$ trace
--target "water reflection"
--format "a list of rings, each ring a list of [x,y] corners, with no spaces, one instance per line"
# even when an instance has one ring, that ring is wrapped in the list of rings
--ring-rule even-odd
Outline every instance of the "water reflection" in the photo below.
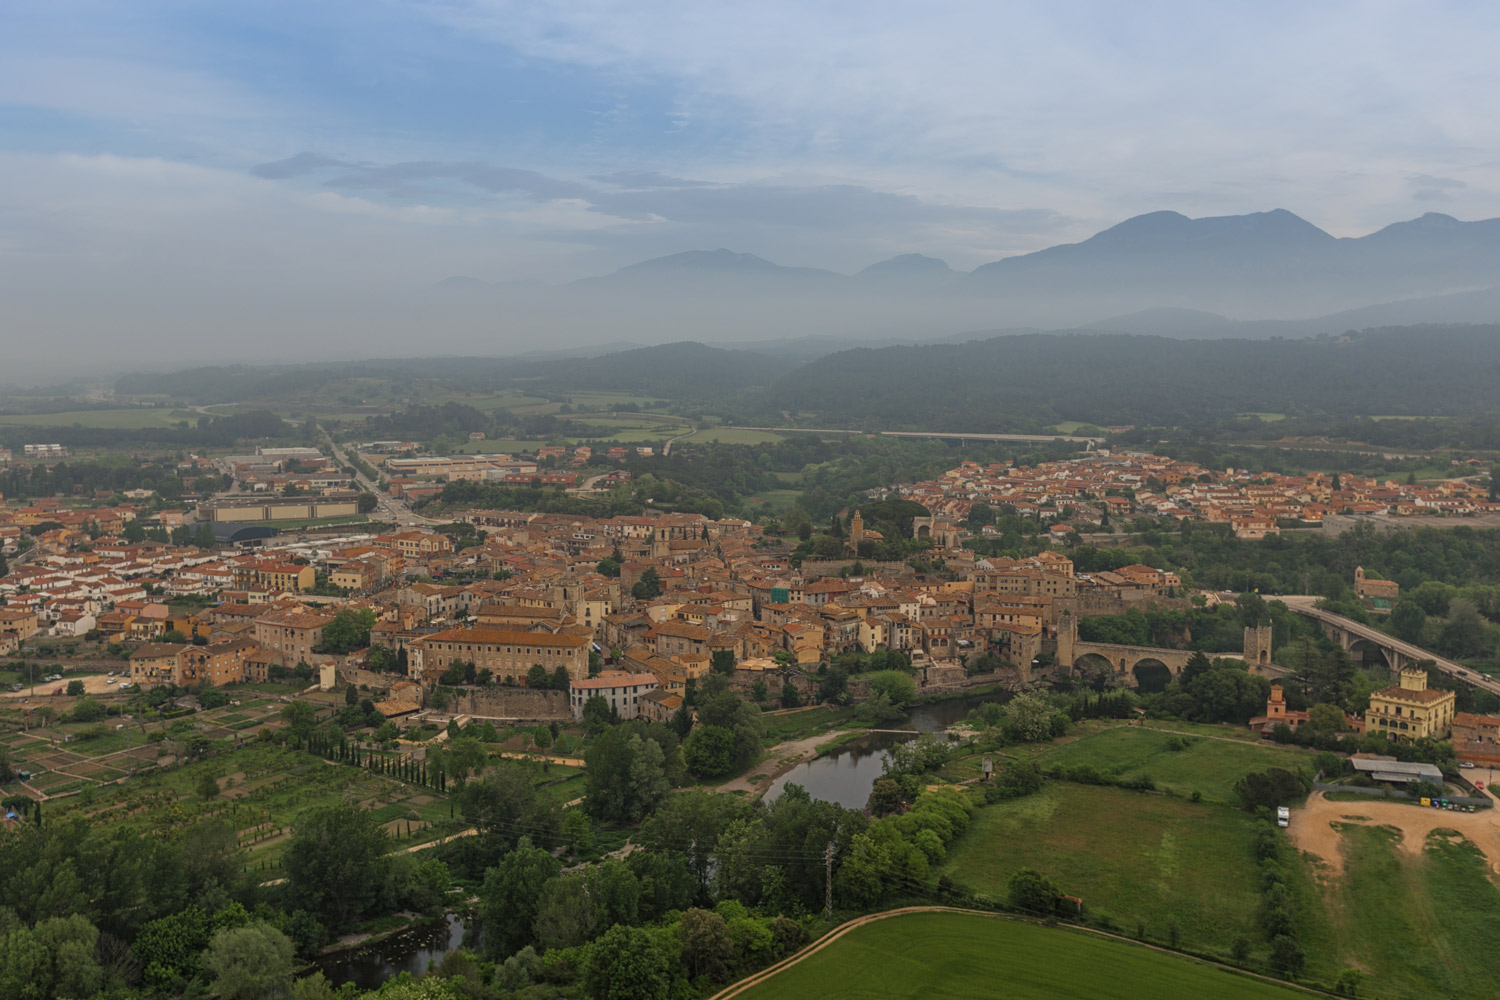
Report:
[[[446,954],[462,945],[467,924],[459,915],[450,915],[436,921],[395,934],[371,944],[323,956],[313,964],[334,984],[351,983],[362,989],[373,989],[403,972],[419,975],[427,970],[429,961],[440,961]]]

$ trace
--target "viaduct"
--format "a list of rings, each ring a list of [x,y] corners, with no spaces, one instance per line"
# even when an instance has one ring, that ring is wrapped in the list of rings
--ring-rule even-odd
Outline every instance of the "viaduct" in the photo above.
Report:
[[[1420,660],[1432,660],[1441,671],[1470,686],[1500,695],[1500,682],[1367,625],[1316,607],[1316,597],[1280,597],[1291,611],[1317,621],[1326,636],[1352,655],[1363,655],[1368,648],[1378,651],[1394,675],[1403,667]]]

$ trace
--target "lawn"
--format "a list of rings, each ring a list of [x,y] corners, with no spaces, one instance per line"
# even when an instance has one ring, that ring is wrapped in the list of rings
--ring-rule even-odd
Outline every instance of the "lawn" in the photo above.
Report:
[[[761,716],[762,730],[762,743],[768,746],[816,734],[823,731],[850,727],[863,728],[864,724],[855,721],[854,707],[838,708],[822,705],[817,707],[788,712],[784,714],[766,714]]]
[[[1275,767],[1312,770],[1312,755],[1306,751],[1227,740],[1206,735],[1215,731],[1213,727],[1196,727],[1200,735],[1180,735],[1156,729],[1117,725],[1068,742],[1051,744],[1034,758],[1044,768],[1089,764],[1105,774],[1126,778],[1147,773],[1161,790],[1171,790],[1185,796],[1196,790],[1211,801],[1236,802],[1233,784],[1248,772]],[[1186,749],[1175,751],[1167,749],[1174,737],[1187,742]]]
[[[1328,920],[1336,937],[1329,959],[1330,971],[1354,965],[1367,971],[1371,995],[1428,999],[1500,995],[1500,954],[1492,945],[1500,931],[1500,892],[1488,877],[1484,856],[1465,840],[1433,833],[1420,857],[1405,853],[1391,830],[1350,824],[1343,829],[1344,873],[1324,889]],[[1314,948],[1307,948],[1310,960],[1318,954]],[[1376,982],[1389,989],[1375,989]]]
[[[1276,1000],[1305,994],[1218,968],[1119,941],[1103,939],[1067,930],[978,915],[954,913],[919,913],[884,919],[855,929],[812,956],[737,996],[744,1000],[815,997],[831,1000],[881,997],[938,1000],[992,997],[1008,1000],[1102,1000],[1148,996],[1156,1000]]]
[[[1093,915],[1107,915],[1119,927],[1133,933],[1141,920],[1150,939],[1164,940],[1175,920],[1185,947],[1208,954],[1228,955],[1231,943],[1238,937],[1260,942],[1256,916],[1260,901],[1253,847],[1254,821],[1247,815],[1223,806],[1108,788],[1052,782],[1036,795],[980,809],[969,831],[955,844],[942,873],[991,898],[1004,898],[1009,877],[1019,869],[1032,867],[1054,881],[1064,893],[1079,896]]]
[[[774,489],[759,493],[747,498],[747,503],[756,504],[764,504],[779,512],[796,502],[802,497],[803,491],[799,489]]]

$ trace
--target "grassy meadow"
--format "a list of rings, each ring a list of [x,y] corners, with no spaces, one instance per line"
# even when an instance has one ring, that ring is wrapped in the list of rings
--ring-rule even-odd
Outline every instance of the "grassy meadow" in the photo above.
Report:
[[[1278,985],[1131,944],[1061,929],[977,915],[945,912],[911,914],[879,920],[853,930],[814,955],[737,996],[742,1000],[817,997],[832,1000],[873,998],[951,1000],[993,997],[1008,1000],[1101,1000],[1149,996],[1156,1000],[1281,1000],[1305,994]]]

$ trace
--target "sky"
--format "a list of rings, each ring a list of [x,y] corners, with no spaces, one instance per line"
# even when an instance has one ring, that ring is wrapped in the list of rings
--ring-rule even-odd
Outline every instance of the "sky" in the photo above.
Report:
[[[562,283],[655,256],[720,246],[787,264],[851,272],[897,253],[926,252],[960,269],[1084,237],[1133,215],[1167,208],[1197,217],[1286,208],[1337,235],[1357,235],[1434,210],[1468,220],[1500,216],[1499,7],[1453,2],[1051,2],[714,2],[471,0],[3,0],[0,18],[0,314],[7,339],[79,338],[110,358],[133,348],[191,355],[229,332],[283,348],[317,335],[356,337],[396,309],[390,296],[461,274],[496,283]]]

